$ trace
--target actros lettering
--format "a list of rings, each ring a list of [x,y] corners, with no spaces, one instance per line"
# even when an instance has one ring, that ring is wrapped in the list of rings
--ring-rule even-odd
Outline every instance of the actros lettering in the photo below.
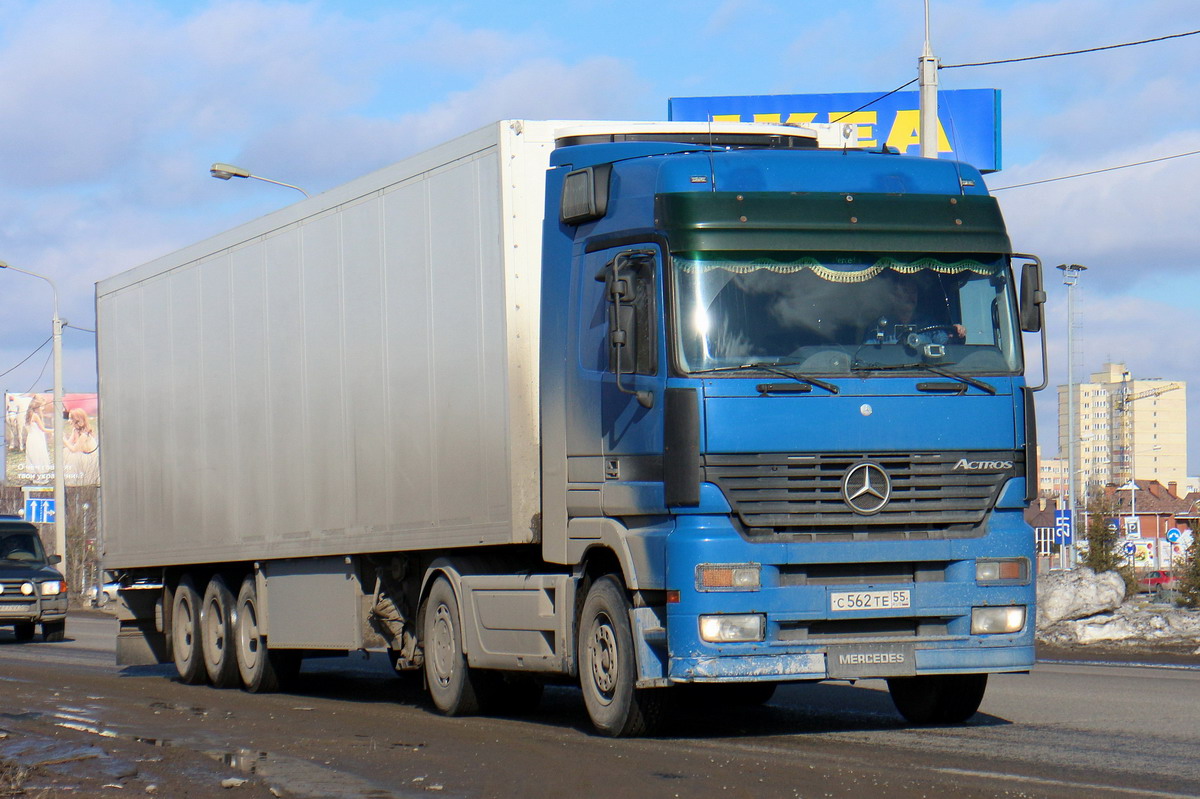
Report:
[[[966,470],[970,471],[981,470],[1002,470],[1011,469],[1014,465],[1012,461],[987,460],[977,461],[969,461],[965,459],[961,459],[953,466],[954,470]]]

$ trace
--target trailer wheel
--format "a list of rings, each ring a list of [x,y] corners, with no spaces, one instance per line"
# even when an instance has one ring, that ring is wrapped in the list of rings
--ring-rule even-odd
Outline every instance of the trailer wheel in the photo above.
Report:
[[[280,682],[275,666],[280,659],[279,654],[270,650],[266,638],[260,631],[256,584],[254,576],[248,576],[243,581],[237,598],[234,615],[237,669],[244,688],[251,693],[269,693],[278,690]]]
[[[475,680],[462,648],[462,634],[458,604],[449,580],[439,577],[434,583],[424,605],[423,617],[424,667],[429,693],[438,710],[449,716],[473,715],[480,711],[480,703]]]
[[[32,622],[18,622],[13,625],[14,635],[17,642],[27,642],[33,640],[35,633],[35,624]]]
[[[172,607],[171,642],[173,660],[181,682],[188,684],[201,684],[207,679],[202,652],[200,622],[200,597],[190,576],[185,574],[175,589]]]
[[[654,731],[664,716],[667,695],[665,689],[636,689],[636,667],[629,613],[629,603],[625,592],[613,575],[606,575],[592,584],[583,603],[578,638],[578,658],[581,688],[589,715],[597,731],[615,737],[645,735]]]
[[[65,620],[50,622],[43,622],[41,626],[42,635],[44,642],[61,642],[65,640],[65,632],[66,624]]]
[[[986,690],[988,674],[955,674],[951,675],[928,675],[888,679],[887,683],[892,700],[897,709],[906,720],[914,724],[955,724],[964,722],[977,712]]]
[[[214,575],[207,586],[200,614],[203,661],[210,681],[215,688],[227,688],[237,686],[239,679],[234,627],[232,618],[234,599],[224,579],[219,575]]]

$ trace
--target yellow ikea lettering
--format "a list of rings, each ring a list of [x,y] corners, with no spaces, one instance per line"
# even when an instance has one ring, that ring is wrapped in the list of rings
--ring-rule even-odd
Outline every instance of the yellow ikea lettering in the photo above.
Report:
[[[858,145],[865,148],[871,148],[876,147],[878,143],[874,136],[874,127],[877,123],[877,111],[857,111],[852,113],[830,112],[829,117],[830,122],[858,125]]]
[[[886,142],[887,146],[896,148],[900,153],[906,153],[909,147],[920,145],[920,121],[919,110],[902,110],[897,112]],[[953,152],[939,118],[938,125],[938,152]]]
[[[721,114],[719,115],[712,115],[711,120],[715,122],[741,122],[741,114]]]

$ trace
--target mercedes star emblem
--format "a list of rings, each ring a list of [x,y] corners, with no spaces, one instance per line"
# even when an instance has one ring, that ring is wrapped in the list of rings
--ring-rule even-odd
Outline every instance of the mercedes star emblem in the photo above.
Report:
[[[887,472],[875,462],[864,461],[853,465],[846,473],[842,481],[842,495],[845,502],[854,512],[863,515],[872,515],[881,511],[889,501],[891,493],[891,483]]]

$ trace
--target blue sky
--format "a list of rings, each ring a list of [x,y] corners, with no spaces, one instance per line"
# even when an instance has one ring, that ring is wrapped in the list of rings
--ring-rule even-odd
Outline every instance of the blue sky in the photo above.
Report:
[[[922,0],[863,0],[849,5],[796,0],[481,2],[169,2],[90,0],[0,0],[0,101],[8,112],[0,142],[0,258],[57,280],[64,314],[77,327],[93,328],[93,282],[297,200],[298,193],[255,181],[216,182],[208,174],[209,163],[225,160],[316,193],[498,118],[662,119],[670,96],[888,91],[914,77],[923,34]],[[1048,265],[1072,261],[1090,266],[1077,293],[1081,372],[1098,371],[1105,359],[1124,360],[1136,376],[1189,380],[1190,474],[1200,473],[1200,271],[1195,267],[1200,237],[1194,214],[1200,155],[1106,174],[998,193],[1017,249],[1040,254]],[[1004,170],[988,179],[991,186],[1003,186],[1200,149],[1200,36],[1091,54],[982,68],[941,70],[941,88],[996,88],[1002,90]],[[931,0],[933,50],[946,65],[1079,49],[1200,29],[1200,5],[1191,0],[1101,3],[1094,0]],[[0,272],[0,373],[19,362],[48,335],[49,294],[43,283]],[[93,336],[71,328],[66,333],[68,391],[95,389]],[[1051,382],[1065,382],[1065,297],[1054,272],[1049,283]],[[41,353],[0,380],[3,390],[25,391],[50,385]],[[1038,413],[1048,454],[1056,451],[1053,389],[1044,392]]]

